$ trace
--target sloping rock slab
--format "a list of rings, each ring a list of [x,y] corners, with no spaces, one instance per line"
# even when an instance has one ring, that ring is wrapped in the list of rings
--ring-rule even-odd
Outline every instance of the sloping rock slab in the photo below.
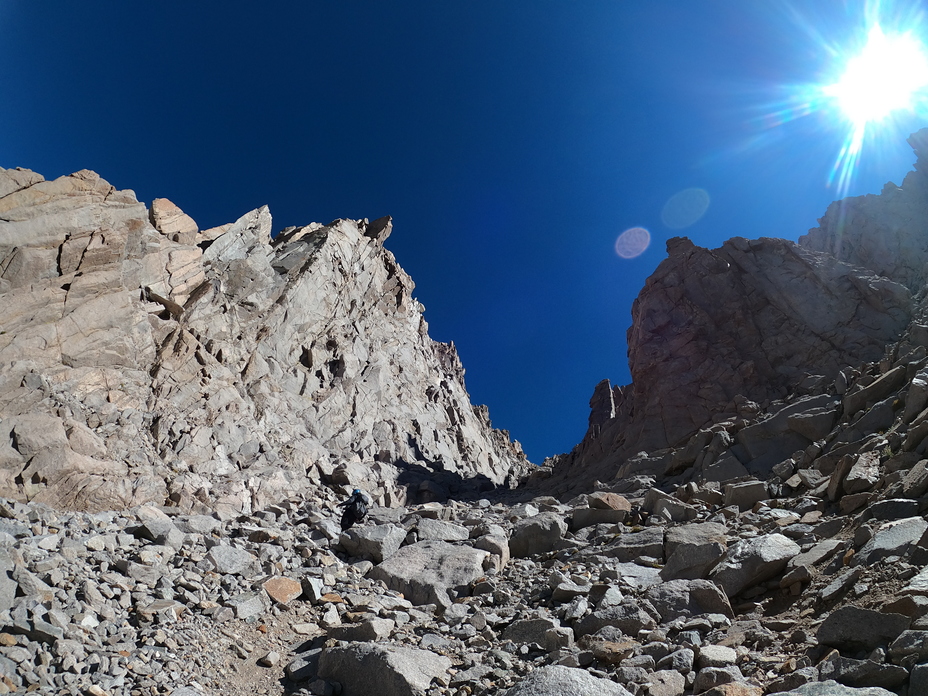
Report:
[[[803,685],[789,692],[779,692],[770,696],[894,696],[892,692],[880,687],[874,687],[854,688],[841,685],[834,681],[829,680],[822,682],[814,682]]]
[[[452,663],[450,659],[425,650],[368,643],[352,643],[346,646],[329,648],[322,653],[319,662],[319,676],[325,679],[337,681],[342,685],[342,696],[420,696],[425,693],[434,678],[445,676]]]
[[[598,696],[631,696],[630,692],[620,685],[607,679],[595,677],[582,669],[559,666],[546,666],[531,672],[520,682],[505,692],[505,696],[590,696],[594,693]]]
[[[750,587],[773,577],[784,569],[789,559],[800,553],[801,549],[797,544],[782,534],[769,534],[762,536],[742,540],[730,548],[723,559],[710,573],[710,578],[720,584],[728,596],[732,597]]]
[[[888,613],[851,606],[845,606],[836,610],[826,618],[817,631],[817,638],[819,643],[843,650],[871,650],[881,645],[889,644],[909,628],[910,618],[900,614]]]
[[[706,580],[685,580],[681,579],[667,582],[649,588],[645,596],[660,613],[663,622],[678,617],[713,613],[722,614],[733,620],[734,615],[727,597],[714,582]]]
[[[389,588],[403,593],[406,598],[414,604],[435,604],[443,608],[450,606],[453,598],[467,593],[469,585],[484,573],[484,563],[489,555],[486,551],[478,550],[468,546],[455,546],[444,541],[428,540],[404,547],[370,571],[369,575],[372,579],[384,581]]]

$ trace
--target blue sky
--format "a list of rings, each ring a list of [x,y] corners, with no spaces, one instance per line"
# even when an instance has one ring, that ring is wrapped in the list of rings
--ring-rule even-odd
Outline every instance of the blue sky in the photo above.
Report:
[[[0,167],[28,167],[50,178],[88,167],[148,203],[157,196],[172,199],[204,228],[232,221],[252,208],[269,204],[276,227],[392,214],[395,230],[387,245],[414,280],[434,339],[458,344],[473,402],[487,404],[495,426],[508,429],[535,462],[572,448],[585,434],[589,398],[597,381],[629,382],[625,337],[633,299],[665,254],[665,240],[682,234],[711,249],[732,236],[797,238],[814,225],[836,193],[826,179],[848,128],[831,109],[790,120],[773,116],[798,86],[836,78],[842,56],[865,38],[864,3],[817,0],[815,4],[741,0],[557,1],[539,0],[272,2],[86,2],[0,0]],[[904,136],[928,122],[912,116],[869,138],[849,193],[877,193],[887,180],[899,183],[914,161]],[[711,203],[702,218],[684,230],[670,230],[661,222],[661,208],[673,194],[688,188],[704,189]],[[636,259],[620,259],[613,249],[618,234],[635,225],[649,229],[652,245]],[[917,6],[883,2],[886,18],[911,17]]]

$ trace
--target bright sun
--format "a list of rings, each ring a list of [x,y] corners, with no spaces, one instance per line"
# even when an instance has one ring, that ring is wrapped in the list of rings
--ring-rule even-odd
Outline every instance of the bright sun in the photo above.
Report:
[[[868,34],[866,43],[860,53],[846,60],[843,73],[836,82],[819,86],[817,103],[830,102],[837,106],[843,116],[850,124],[849,132],[828,178],[829,185],[836,184],[839,195],[843,197],[848,191],[868,130],[877,125],[884,127],[902,112],[917,112],[924,106],[928,82],[928,60],[923,43],[911,32],[886,34],[878,24],[873,24]]]
[[[869,123],[879,122],[896,109],[913,109],[913,97],[928,84],[928,63],[921,43],[909,33],[887,36],[878,25],[874,25],[869,32],[867,42],[860,54],[851,58],[847,63],[845,72],[837,83],[825,87],[825,94],[836,99],[841,109],[854,126],[861,129]]]

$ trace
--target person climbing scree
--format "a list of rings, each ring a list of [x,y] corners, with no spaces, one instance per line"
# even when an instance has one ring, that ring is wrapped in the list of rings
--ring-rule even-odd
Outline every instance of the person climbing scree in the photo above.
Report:
[[[341,528],[344,532],[351,527],[357,522],[362,522],[367,513],[368,509],[368,498],[359,488],[355,488],[352,493],[351,497],[339,504],[339,507],[346,507],[341,519]]]

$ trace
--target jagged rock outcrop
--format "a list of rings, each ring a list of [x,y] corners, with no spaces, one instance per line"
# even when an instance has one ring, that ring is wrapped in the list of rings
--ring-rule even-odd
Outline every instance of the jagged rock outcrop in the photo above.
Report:
[[[928,217],[928,185],[921,162],[900,187],[888,185],[880,196],[864,196],[834,203],[816,227],[797,244],[785,240],[732,238],[715,251],[699,248],[683,237],[668,241],[668,255],[647,282],[632,308],[633,323],[628,333],[631,386],[617,387],[604,380],[593,392],[588,433],[572,452],[552,460],[554,480],[547,483],[548,489],[579,492],[592,481],[645,473],[675,474],[708,457],[716,468],[705,475],[710,480],[728,480],[751,474],[766,479],[772,467],[830,432],[839,414],[840,393],[829,397],[824,389],[838,379],[847,388],[847,373],[882,361],[895,343],[905,342],[906,349],[895,349],[900,359],[914,346],[928,345],[928,331],[920,327],[928,245],[920,231]],[[876,432],[892,423],[891,402],[861,425]],[[883,399],[907,382],[904,367],[887,383]],[[920,155],[928,140],[928,128],[908,140]],[[814,393],[822,397],[784,410],[785,403]],[[856,412],[868,398],[859,404],[844,404]],[[754,421],[755,429],[737,432]]]
[[[328,482],[363,485],[379,502],[401,503],[420,494],[439,499],[469,481],[476,489],[518,480],[528,466],[519,444],[491,426],[486,408],[471,406],[454,346],[432,342],[410,279],[382,244],[393,228],[389,218],[288,228],[272,239],[271,216],[266,207],[250,212],[232,224],[204,231],[169,200],[157,199],[148,210],[131,191],[119,191],[89,170],[48,182],[30,170],[0,170],[0,431],[0,495],[70,508],[113,509],[169,498],[187,510],[203,503],[246,512],[280,496]]]

